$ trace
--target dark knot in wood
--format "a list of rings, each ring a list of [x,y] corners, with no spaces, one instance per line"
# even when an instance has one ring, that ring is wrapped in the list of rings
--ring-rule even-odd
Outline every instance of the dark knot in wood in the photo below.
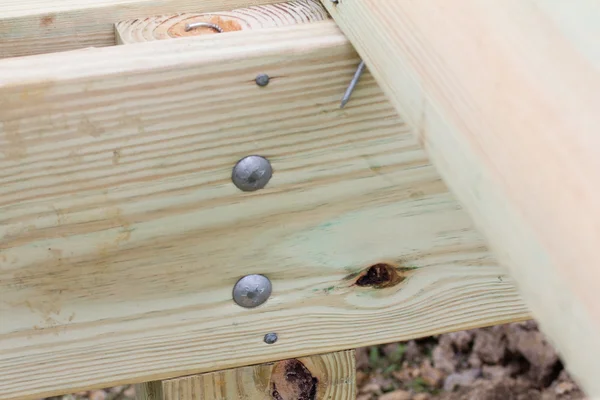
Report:
[[[312,375],[303,363],[295,359],[291,359],[278,362],[274,367],[271,378],[271,392],[273,400],[315,400],[316,398],[318,383],[318,379]]]

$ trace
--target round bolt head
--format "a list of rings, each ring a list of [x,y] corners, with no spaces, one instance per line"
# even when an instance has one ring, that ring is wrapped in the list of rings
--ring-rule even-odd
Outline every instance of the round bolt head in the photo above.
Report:
[[[257,85],[263,87],[269,84],[270,78],[267,74],[260,74],[256,76],[255,81]]]
[[[243,191],[255,191],[264,188],[272,177],[272,168],[270,163],[266,158],[259,156],[254,155],[245,157],[236,163],[233,169],[232,176],[232,180],[236,187]]]
[[[240,306],[246,308],[253,308],[265,303],[270,296],[272,291],[272,286],[270,280],[262,275],[254,274],[242,277],[235,285],[233,291],[233,300]]]
[[[276,333],[269,333],[264,336],[264,342],[267,344],[274,344],[278,339],[278,337]]]

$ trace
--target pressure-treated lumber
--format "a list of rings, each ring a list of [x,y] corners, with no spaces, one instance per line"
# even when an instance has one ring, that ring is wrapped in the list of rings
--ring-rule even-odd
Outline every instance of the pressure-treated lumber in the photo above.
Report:
[[[338,103],[359,61],[351,45],[331,20],[310,24],[0,60],[0,294],[0,399],[41,397],[92,388],[162,379],[301,356],[528,318],[528,313],[513,285],[489,254],[481,238],[430,165],[419,146],[368,73],[363,77],[349,104],[341,110]],[[239,192],[231,182],[231,170],[238,159],[249,154],[262,154],[271,160],[275,174],[265,189],[251,193]],[[237,279],[248,273],[265,273],[273,282],[273,295],[258,309],[242,309],[234,304],[230,294]],[[261,72],[273,77],[267,87],[258,87],[253,80]],[[277,331],[280,340],[274,345],[265,345],[263,335]],[[388,272],[388,280],[370,279],[379,272]]]
[[[211,400],[216,399],[239,400],[297,400],[312,399],[351,400],[356,398],[356,375],[355,354],[353,350],[344,351],[280,361],[172,379],[159,382],[152,382],[138,385],[138,400]]]
[[[600,237],[600,137],[597,130],[600,124],[600,8],[595,1],[520,1],[484,2],[477,0],[442,1],[404,1],[365,0],[361,1],[342,1],[335,7],[326,2],[334,18],[355,45],[368,67],[402,116],[408,121],[442,176],[468,210],[504,265],[508,266],[541,326],[558,348],[567,366],[591,396],[600,396],[600,256],[598,249]]]
[[[171,39],[181,37],[219,33],[209,27],[202,27],[186,31],[185,28],[187,23],[206,22],[214,24],[221,28],[223,33],[242,30],[266,28],[321,21],[329,18],[327,11],[321,4],[319,0],[303,0],[251,7],[240,9],[202,14],[198,13],[189,13],[165,15],[133,19],[117,23],[115,27],[116,31],[116,40],[118,44],[129,44],[157,40]]]
[[[134,18],[176,13],[200,13],[215,12],[259,5],[279,3],[283,0],[105,0],[1,0],[0,5],[0,58],[12,57],[71,50],[92,47],[111,46],[115,44],[115,36],[114,23]],[[295,0],[301,4],[309,0]]]
[[[163,381],[152,381],[135,385],[135,390],[136,400],[161,400],[164,398],[163,391]]]

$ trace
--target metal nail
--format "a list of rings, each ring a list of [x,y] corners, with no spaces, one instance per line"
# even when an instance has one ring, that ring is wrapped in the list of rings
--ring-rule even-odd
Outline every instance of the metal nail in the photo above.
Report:
[[[339,0],[332,0],[330,1],[334,4],[338,4],[339,2]]]
[[[259,86],[263,87],[269,84],[270,78],[267,74],[259,74],[255,79],[256,84]]]
[[[246,308],[253,308],[265,303],[270,296],[272,291],[272,286],[270,280],[265,276],[257,274],[253,274],[242,277],[235,285],[233,291],[233,300],[240,306]]]
[[[263,157],[255,155],[251,155],[239,160],[234,167],[232,173],[232,180],[236,187],[243,191],[255,191],[264,188],[272,177],[272,167],[269,161]]]
[[[223,29],[219,26],[216,24],[208,22],[196,22],[194,23],[190,23],[185,25],[185,31],[187,32],[193,29],[201,27],[205,27],[210,28],[220,33],[223,33]]]
[[[267,344],[274,344],[278,339],[278,335],[275,333],[269,333],[264,336],[264,342]]]
[[[340,108],[343,108],[348,102],[361,76],[364,71],[366,66],[365,62],[361,60],[361,61],[342,99],[341,102]]]

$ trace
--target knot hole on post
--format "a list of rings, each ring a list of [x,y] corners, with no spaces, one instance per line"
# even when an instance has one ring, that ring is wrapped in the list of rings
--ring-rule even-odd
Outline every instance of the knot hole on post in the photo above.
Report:
[[[277,363],[273,370],[271,378],[271,396],[273,400],[316,400],[317,390],[319,381],[308,369],[302,362],[296,359],[289,359]]]

